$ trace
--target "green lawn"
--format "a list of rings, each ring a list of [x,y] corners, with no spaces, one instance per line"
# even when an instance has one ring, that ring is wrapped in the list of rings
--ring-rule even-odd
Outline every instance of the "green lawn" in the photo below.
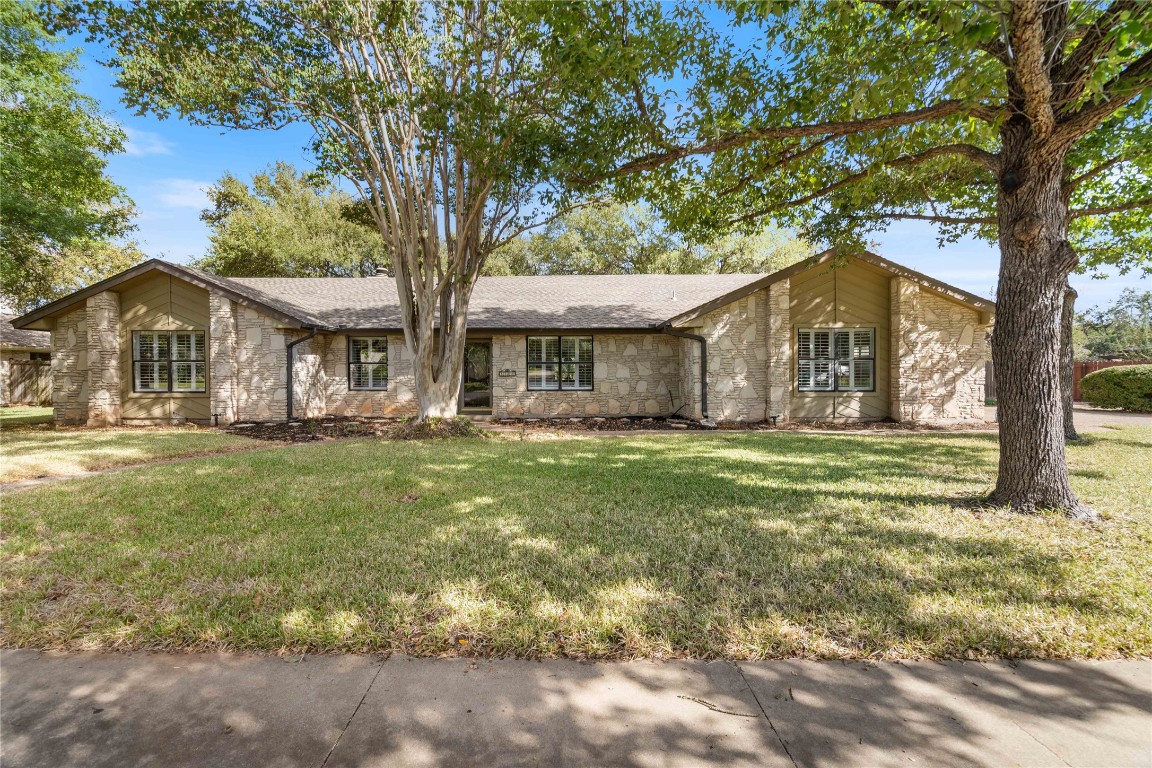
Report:
[[[997,456],[995,436],[980,434],[851,435],[784,433],[695,434],[524,442],[509,439],[402,442],[360,440],[230,455],[68,482],[6,496],[3,501],[3,641],[6,645],[81,648],[225,648],[274,651],[377,651],[617,658],[656,657],[1103,657],[1152,654],[1152,505],[1147,496],[1152,429],[1127,429],[1090,438],[1070,450],[1077,490],[1106,515],[1099,525],[970,508],[959,503],[990,490]]]
[[[172,428],[89,429],[82,428],[42,429],[15,429],[0,434],[0,482],[6,482],[71,474],[173,458],[214,454],[269,445],[250,439],[193,427]]]
[[[52,407],[30,406],[9,406],[0,408],[0,429],[17,426],[47,424],[51,422],[53,411]]]

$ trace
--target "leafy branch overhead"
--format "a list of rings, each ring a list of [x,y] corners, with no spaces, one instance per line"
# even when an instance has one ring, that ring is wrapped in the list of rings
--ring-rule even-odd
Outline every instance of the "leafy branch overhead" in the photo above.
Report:
[[[996,193],[1000,185],[1013,185],[1027,169],[1005,161],[1000,130],[1007,121],[1027,121],[1037,156],[1065,156],[1064,184],[1075,247],[1083,249],[1088,266],[1110,263],[1152,269],[1145,250],[1125,254],[1106,247],[1091,233],[1103,227],[1114,239],[1147,227],[1152,206],[1152,123],[1147,92],[1152,83],[1152,3],[1122,0],[1106,5],[1097,2],[927,3],[882,0],[858,3],[728,4],[731,21],[756,30],[755,46],[728,41],[702,64],[702,72],[683,93],[655,94],[643,114],[676,114],[637,131],[654,138],[609,171],[583,175],[582,183],[614,181],[638,197],[652,186],[633,177],[640,172],[654,172],[662,210],[684,229],[754,226],[766,217],[803,228],[815,240],[852,242],[901,218],[939,223],[946,240],[970,233],[997,239]]]

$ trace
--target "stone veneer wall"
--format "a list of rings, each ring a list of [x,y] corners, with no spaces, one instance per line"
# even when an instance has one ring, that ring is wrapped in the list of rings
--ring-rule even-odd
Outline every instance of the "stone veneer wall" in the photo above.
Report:
[[[891,363],[893,416],[902,421],[944,423],[963,421],[984,422],[984,379],[986,352],[985,338],[987,327],[982,321],[980,311],[957,303],[902,278],[893,278],[892,283],[892,316],[893,354]]]
[[[287,372],[286,333],[277,320],[247,307],[238,307],[236,315],[236,419],[244,421],[284,421],[287,417]]]
[[[237,330],[240,307],[227,298],[214,292],[209,292],[209,308],[210,324],[208,337],[209,371],[209,391],[212,414],[216,416],[219,424],[225,425],[237,421],[238,407],[237,362]]]
[[[527,384],[526,335],[497,335],[492,338],[493,415],[506,417],[569,416],[668,415],[681,406],[679,340],[663,334],[593,334],[593,391],[528,391]],[[499,376],[502,370],[515,371],[514,376]]]
[[[766,416],[780,416],[780,424],[790,421],[793,378],[793,366],[790,294],[790,280],[782,280],[773,284],[766,290],[767,320],[766,344],[767,348],[767,389]]]
[[[88,353],[88,426],[111,426],[119,423],[121,416],[120,317],[120,295],[110,291],[104,291],[86,299],[86,326]]]
[[[985,338],[987,327],[982,324],[979,311],[959,304],[922,289],[920,300],[920,322],[922,329],[919,352],[920,388],[920,419],[938,421],[985,421],[984,400],[984,384],[986,349]]]
[[[708,342],[709,417],[717,421],[759,421],[764,419],[768,393],[768,322],[769,304],[764,291],[758,291],[726,306],[708,313],[701,318],[699,327],[683,329],[704,336]],[[691,382],[695,412],[699,415],[698,353],[694,348],[692,365],[683,373]],[[689,339],[684,342],[697,349],[699,345]]]
[[[88,357],[87,314],[85,306],[58,318],[52,336],[53,413],[55,423],[66,424],[86,423],[88,418]]]
[[[335,415],[394,416],[415,415],[418,411],[418,405],[415,395],[412,356],[407,352],[402,335],[388,335],[388,390],[382,391],[349,390],[348,381],[348,335],[336,334],[327,337],[322,366],[325,385],[326,412]]]

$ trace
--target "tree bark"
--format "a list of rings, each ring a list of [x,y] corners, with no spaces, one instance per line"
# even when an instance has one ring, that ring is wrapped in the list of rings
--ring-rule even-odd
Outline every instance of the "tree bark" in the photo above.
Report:
[[[1076,262],[1076,255],[1067,240],[1067,200],[1062,190],[1064,155],[1048,152],[1033,138],[1028,120],[1021,116],[1010,120],[1001,128],[1004,166],[997,202],[1001,262],[992,355],[996,372],[1000,437],[999,477],[989,500],[1025,513],[1054,509],[1083,520],[1095,514],[1078,500],[1071,488],[1065,455],[1060,334],[1060,324],[1067,279]]]
[[[1074,379],[1074,365],[1073,328],[1075,301],[1078,293],[1071,287],[1070,283],[1066,283],[1063,295],[1060,332],[1061,370],[1061,391],[1064,422],[1064,437],[1066,441],[1079,439],[1074,422],[1074,403],[1073,399]]]

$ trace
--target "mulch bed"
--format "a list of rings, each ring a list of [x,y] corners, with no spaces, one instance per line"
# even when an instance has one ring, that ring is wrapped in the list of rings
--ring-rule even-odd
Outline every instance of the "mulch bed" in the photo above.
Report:
[[[228,433],[255,439],[279,442],[317,442],[351,438],[374,437],[386,437],[402,420],[392,417],[327,416],[322,418],[296,421],[290,423],[278,422],[236,422],[221,430]]]
[[[705,427],[694,421],[656,417],[615,417],[558,418],[497,419],[477,425],[482,429],[490,425],[502,431],[513,429],[555,432],[686,431],[795,431],[818,430],[847,431],[920,431],[945,432],[995,429],[995,424],[964,424],[927,426],[889,422],[834,423],[830,422],[794,422],[774,427],[766,422],[719,422],[716,427]],[[447,420],[431,431],[437,434],[414,433],[409,434],[403,429],[404,419],[396,417],[328,416],[321,418],[286,423],[278,422],[236,422],[221,431],[255,439],[279,442],[317,442],[368,437],[407,439],[430,437],[473,435],[475,431]]]

